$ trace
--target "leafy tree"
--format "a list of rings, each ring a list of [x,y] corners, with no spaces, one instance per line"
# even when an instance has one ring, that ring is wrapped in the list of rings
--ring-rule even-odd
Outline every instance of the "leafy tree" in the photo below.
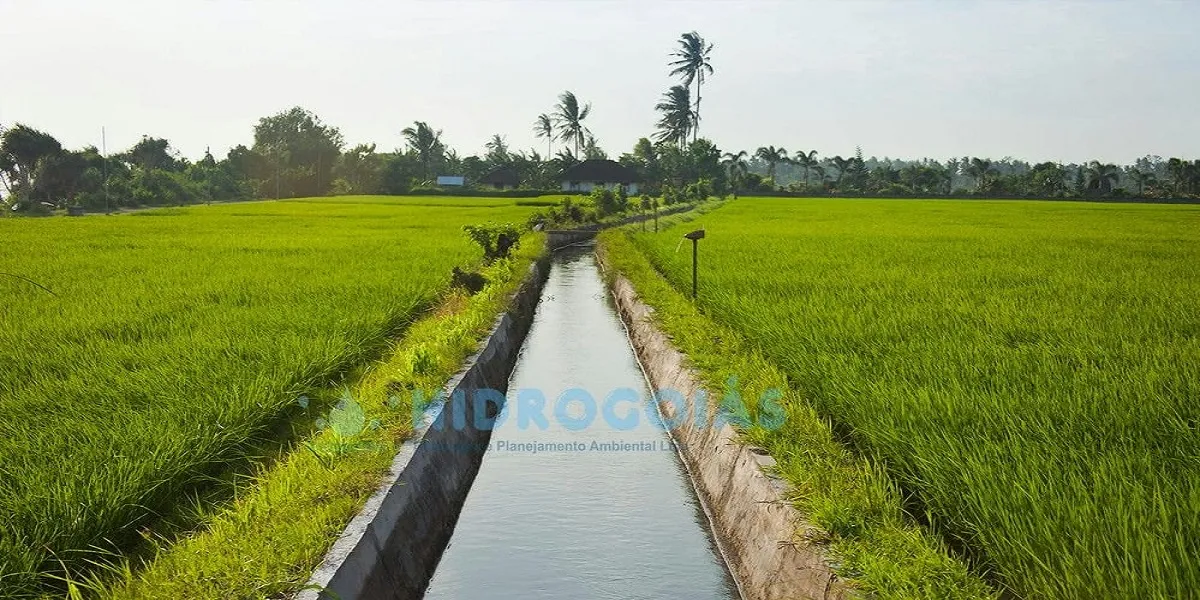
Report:
[[[781,147],[767,146],[758,148],[754,156],[763,161],[768,165],[768,178],[772,180],[772,185],[774,185],[776,168],[778,164],[789,160],[787,150]]]
[[[1143,196],[1147,187],[1151,187],[1156,186],[1158,182],[1157,177],[1153,171],[1145,171],[1134,168],[1130,172],[1130,178],[1138,185],[1138,196]]]
[[[431,179],[430,168],[443,159],[446,149],[440,138],[442,134],[441,130],[435,130],[426,123],[421,121],[414,121],[413,125],[402,130],[402,134],[410,150],[417,155],[421,168],[421,176],[422,182],[429,182]]]
[[[136,143],[133,147],[121,156],[122,159],[144,170],[162,169],[174,171],[181,170],[184,165],[178,158],[178,152],[172,149],[168,140],[161,138],[155,138],[143,135],[140,141]]]
[[[552,118],[549,114],[543,113],[537,116],[534,126],[534,131],[537,138],[545,138],[548,144],[547,151],[547,157],[553,154],[552,144],[555,136],[555,126]]]
[[[1173,157],[1166,162],[1166,170],[1171,179],[1175,195],[1180,196],[1190,193],[1194,193],[1200,185],[1200,161],[1189,161]]]
[[[0,168],[4,173],[11,194],[18,199],[24,194],[32,195],[36,181],[36,171],[40,163],[47,158],[60,154],[63,150],[61,145],[53,136],[22,124],[17,124],[0,134]]]
[[[62,151],[42,158],[37,164],[34,177],[36,182],[33,189],[34,196],[60,208],[75,204],[75,196],[84,182],[82,178],[89,165],[83,152]]]
[[[1029,180],[1028,191],[1031,195],[1049,197],[1057,197],[1065,192],[1065,182],[1066,172],[1060,164],[1052,162],[1044,162],[1034,166],[1028,176]]]
[[[413,181],[424,177],[424,166],[416,153],[396,153],[382,156],[383,165],[381,175],[380,192],[387,194],[406,194],[413,188]]]
[[[670,55],[676,59],[668,64],[672,69],[669,75],[681,77],[685,88],[691,85],[694,80],[696,84],[696,95],[694,116],[693,141],[698,140],[698,128],[700,112],[701,88],[707,76],[714,72],[710,62],[710,55],[714,44],[705,41],[696,31],[681,34],[678,49]]]
[[[559,140],[574,144],[575,156],[579,155],[581,146],[585,144],[591,132],[582,124],[590,113],[591,104],[581,105],[574,93],[569,91],[564,91],[559,98],[559,102],[555,109],[555,120],[559,133]]]
[[[657,124],[658,130],[655,137],[658,141],[677,144],[681,147],[686,144],[690,133],[695,129],[698,124],[696,114],[692,108],[689,89],[683,86],[677,85],[671,87],[664,95],[662,99],[654,108],[663,114]]]
[[[721,151],[712,141],[705,138],[699,138],[691,143],[685,156],[685,167],[684,180],[695,183],[705,182],[705,199],[716,187],[723,190],[727,187],[728,178],[725,170],[721,164]]]
[[[384,157],[376,153],[376,144],[359,144],[340,155],[333,171],[335,182],[342,182],[340,193],[351,194],[374,194],[380,191],[384,162]]]
[[[520,244],[520,230],[518,226],[510,223],[493,224],[489,223],[482,225],[466,225],[462,228],[470,239],[480,246],[483,251],[485,261],[490,263],[500,259],[507,258],[512,250],[518,248]]]
[[[315,196],[326,194],[332,184],[332,171],[343,145],[343,138],[337,128],[325,125],[312,113],[300,107],[294,107],[286,111],[259,120],[254,132],[254,151],[266,158],[271,172],[259,174],[259,179],[265,182],[274,179],[274,193],[280,197]]]

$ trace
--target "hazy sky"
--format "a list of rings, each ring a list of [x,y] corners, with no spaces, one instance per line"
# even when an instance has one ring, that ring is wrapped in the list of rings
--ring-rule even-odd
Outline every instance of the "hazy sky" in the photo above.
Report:
[[[540,0],[531,2],[366,1],[0,0],[0,123],[23,122],[48,131],[72,148],[100,142],[101,125],[107,127],[109,151],[127,148],[143,134],[166,137],[187,157],[198,158],[208,145],[219,158],[233,144],[250,143],[257,118],[300,104],[341,129],[348,143],[373,142],[386,151],[401,145],[400,130],[415,120],[428,121],[463,155],[479,153],[492,133],[505,134],[514,148],[546,147],[532,135],[532,123],[567,88],[594,106],[587,124],[610,155],[620,154],[654,129],[656,101],[672,83],[666,63],[680,33],[694,29],[716,44],[712,60],[716,71],[703,91],[701,132],[726,150],[768,145],[819,150],[820,155],[849,154],[860,144],[866,155],[899,157],[1010,156],[1034,160],[1129,162],[1145,154],[1200,156],[1200,2],[930,0],[802,2]]]

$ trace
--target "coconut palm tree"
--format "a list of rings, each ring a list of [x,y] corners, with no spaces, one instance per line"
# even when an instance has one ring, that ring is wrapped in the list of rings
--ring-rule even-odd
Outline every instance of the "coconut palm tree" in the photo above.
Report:
[[[803,169],[804,174],[805,190],[807,191],[809,183],[809,174],[812,167],[818,163],[816,150],[812,150],[807,153],[803,151],[796,151],[794,156],[793,163],[800,165]]]
[[[842,181],[844,176],[854,163],[854,158],[844,158],[838,155],[828,159],[830,165],[834,167],[838,172],[835,182],[835,186],[840,190]]]
[[[575,156],[580,154],[580,146],[585,144],[590,132],[582,123],[590,113],[590,104],[581,106],[573,92],[565,91],[559,96],[559,102],[555,109],[554,119],[558,129],[559,135],[558,139],[565,142],[574,144]]]
[[[829,180],[824,166],[819,163],[812,165],[811,170],[816,179],[821,183],[822,189],[824,189],[825,185]]]
[[[485,157],[486,160],[494,166],[505,164],[511,162],[511,158],[505,137],[500,134],[494,134],[490,140],[485,145],[488,151]]]
[[[701,88],[707,75],[711,75],[713,71],[709,58],[713,44],[705,41],[696,31],[681,34],[678,50],[670,55],[676,59],[668,64],[672,69],[669,75],[681,77],[685,88],[696,82],[695,117],[696,125],[693,130],[693,140],[697,139],[700,113]]]
[[[1119,179],[1119,171],[1115,164],[1103,164],[1098,161],[1091,161],[1085,171],[1087,178],[1087,186],[1089,190],[1104,194],[1110,193],[1116,185]]]
[[[965,174],[975,178],[977,183],[976,192],[979,193],[983,191],[989,177],[998,173],[997,169],[994,168],[990,159],[970,158],[970,161],[964,169]]]
[[[410,149],[417,154],[422,167],[423,179],[427,182],[430,178],[429,171],[432,163],[443,155],[445,148],[440,139],[442,130],[433,130],[427,123],[415,120],[413,126],[404,129],[401,133]]]
[[[722,158],[722,163],[728,171],[732,190],[735,200],[737,197],[739,188],[741,183],[749,171],[747,160],[749,154],[744,150],[735,153],[725,153]]]
[[[587,134],[583,149],[584,159],[606,159],[607,155],[603,149],[599,146],[595,137],[589,132]]]
[[[663,96],[662,100],[655,106],[656,110],[662,113],[662,117],[657,124],[658,130],[654,137],[658,141],[678,144],[681,149],[686,145],[689,133],[694,129],[697,123],[695,114],[690,99],[690,92],[688,88],[680,85],[674,85]]]
[[[547,139],[548,149],[547,157],[553,154],[552,145],[555,135],[555,129],[552,117],[548,114],[542,112],[535,121],[534,130],[536,137]]]
[[[775,184],[775,176],[776,166],[780,163],[789,161],[787,150],[781,147],[767,146],[757,149],[754,156],[766,162],[768,166],[768,175],[771,180],[773,187]]]

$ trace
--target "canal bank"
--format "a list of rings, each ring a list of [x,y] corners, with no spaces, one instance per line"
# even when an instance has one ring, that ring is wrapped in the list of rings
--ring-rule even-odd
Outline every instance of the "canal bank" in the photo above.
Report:
[[[672,444],[660,425],[650,392],[589,247],[556,254],[532,324],[509,383],[508,399],[450,542],[425,595],[429,598],[736,598],[739,594],[707,529],[708,522]]]

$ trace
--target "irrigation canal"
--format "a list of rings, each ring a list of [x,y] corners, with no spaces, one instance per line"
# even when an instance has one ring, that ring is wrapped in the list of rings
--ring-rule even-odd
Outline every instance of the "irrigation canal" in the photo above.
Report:
[[[556,253],[532,325],[510,379],[507,400],[488,451],[464,505],[451,540],[426,591],[426,599],[504,599],[735,598],[739,595],[709,532],[708,523],[668,436],[648,417],[646,406],[649,390],[589,247]],[[581,389],[593,397],[594,416],[589,420]],[[556,415],[559,396],[573,399]],[[545,398],[544,409],[536,410],[538,392]],[[538,425],[535,414],[545,417],[546,429]]]

